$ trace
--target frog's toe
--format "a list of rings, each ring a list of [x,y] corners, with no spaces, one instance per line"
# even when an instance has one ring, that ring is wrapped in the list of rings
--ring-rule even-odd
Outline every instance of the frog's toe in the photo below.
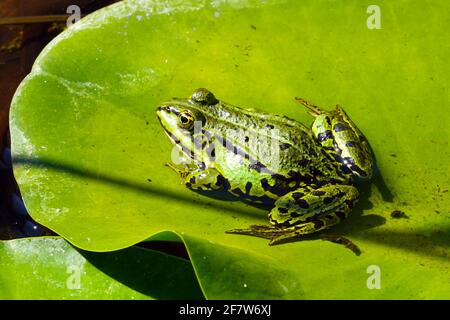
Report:
[[[273,237],[271,239],[269,243],[270,246],[286,243],[286,242],[299,241],[303,237],[311,232],[304,233],[302,232],[298,232],[298,230],[304,229],[301,227],[297,227],[294,229],[290,228],[287,230],[279,232]]]
[[[225,231],[225,233],[230,234],[235,234],[246,235],[264,238],[267,239],[273,239],[280,231],[280,229],[272,226],[258,225],[253,225],[248,228],[244,229],[234,229]]]
[[[299,237],[296,235],[280,235],[282,236],[278,236],[271,239],[268,244],[270,246],[279,245],[277,244],[282,244],[289,241],[290,240]]]

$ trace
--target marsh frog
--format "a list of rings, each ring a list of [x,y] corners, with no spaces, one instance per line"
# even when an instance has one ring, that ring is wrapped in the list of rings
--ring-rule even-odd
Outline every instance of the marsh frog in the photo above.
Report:
[[[347,217],[359,196],[354,181],[356,177],[368,179],[372,176],[373,157],[367,140],[339,105],[333,111],[326,111],[300,98],[296,98],[315,119],[311,128],[287,117],[234,106],[219,100],[207,89],[202,88],[194,91],[189,99],[173,99],[158,106],[156,112],[161,125],[171,140],[186,158],[179,165],[167,164],[179,174],[187,187],[196,190],[224,190],[246,201],[268,204],[272,206],[268,216],[271,225],[253,225],[248,228],[225,231],[228,233],[250,235],[269,239],[271,245],[329,228]]]

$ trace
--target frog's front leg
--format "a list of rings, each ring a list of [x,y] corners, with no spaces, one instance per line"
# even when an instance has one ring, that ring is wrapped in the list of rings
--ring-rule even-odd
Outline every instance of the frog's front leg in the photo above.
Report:
[[[193,170],[186,166],[182,169],[175,166],[169,163],[165,164],[172,169],[180,175],[182,182],[187,187],[194,190],[214,190],[222,188],[226,182],[222,175],[214,168],[208,168],[202,169],[198,168]]]
[[[269,244],[271,245],[279,243],[289,239],[301,237],[303,235],[311,234],[330,227],[338,223],[345,218],[351,210],[358,198],[359,194],[356,188],[350,185],[332,185],[330,184],[314,189],[307,187],[292,191],[278,199],[275,203],[275,206],[269,214],[269,218],[273,226],[264,226],[258,225],[252,226],[248,229],[236,229],[228,231],[226,233],[242,234],[266,238],[271,240]]]

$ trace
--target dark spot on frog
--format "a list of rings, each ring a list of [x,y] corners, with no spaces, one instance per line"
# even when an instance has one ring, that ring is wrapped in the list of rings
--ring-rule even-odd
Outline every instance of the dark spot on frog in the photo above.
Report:
[[[244,139],[246,143],[247,142],[249,141],[249,137],[247,136],[246,135]]]
[[[323,199],[323,203],[326,205],[332,203],[334,201],[334,197],[326,197]]]
[[[304,196],[304,193],[299,192],[296,192],[292,193],[292,196],[294,200],[297,200]]]
[[[217,178],[216,184],[217,186],[221,186],[224,190],[228,190],[230,189],[230,185],[229,181],[222,176],[223,175],[218,175]]]
[[[260,172],[264,169],[266,169],[266,166],[261,163],[262,162],[257,161],[256,163],[253,163],[248,166],[248,167],[251,171],[252,169],[258,172]]]
[[[269,189],[270,185],[269,186],[268,181],[266,178],[262,178],[264,179],[261,179],[261,185],[266,192]]]
[[[294,211],[293,212],[292,211],[290,215],[291,217],[292,218],[296,218],[301,216],[302,215]]]
[[[247,194],[249,194],[252,187],[252,183],[251,182],[247,182],[245,187],[246,193]]]
[[[149,177],[147,180],[148,182],[152,182],[152,181]]]
[[[398,156],[395,154],[390,154],[390,156],[396,158]]]
[[[340,192],[336,195],[337,198],[341,198],[345,196],[346,194],[346,193],[342,191]]]
[[[391,217],[397,219],[403,218],[407,219],[409,218],[403,211],[397,210],[395,210],[391,212]]]
[[[256,30],[256,26],[252,25],[249,26],[254,30]]]
[[[269,124],[264,127],[267,129],[274,129],[274,126],[270,124]]]
[[[357,166],[356,165],[352,165],[351,168],[351,169],[353,172],[357,172],[360,176],[365,177],[367,176],[367,173]]]
[[[341,183],[339,180],[333,178],[329,180],[329,184],[335,185]]]
[[[348,147],[355,147],[356,145],[357,144],[353,141],[349,141],[344,144]]]
[[[298,199],[297,201],[296,199],[296,202],[300,208],[307,209],[309,208],[309,205],[306,200],[302,199]]]
[[[435,210],[434,209],[435,213],[440,214],[440,211],[439,210]]]
[[[272,186],[269,184],[267,179],[263,178],[261,181],[261,185],[264,190],[267,191],[271,192],[272,194],[280,196],[286,194],[288,190],[289,192],[289,186],[285,183],[287,182],[279,179],[275,179],[275,184]]]
[[[303,159],[299,161],[298,164],[302,167],[304,167],[308,165],[310,161],[311,160],[305,159]]]
[[[336,132],[340,132],[346,130],[348,130],[347,126],[345,126],[345,125],[341,123],[337,123],[336,125],[335,123],[333,130]]]
[[[280,148],[281,150],[285,150],[291,147],[291,144],[287,143],[283,143],[280,145]]]
[[[235,195],[240,197],[244,196],[244,194],[239,188],[235,188],[229,191],[234,194],[235,194]]]
[[[311,193],[312,195],[320,197],[321,196],[325,194],[325,192],[323,191],[312,191]]]
[[[280,207],[279,209],[278,207],[278,211],[283,214],[286,214],[288,211],[288,209]]]
[[[227,145],[228,146],[227,140],[225,139],[220,138],[219,141],[221,142],[222,146],[227,147],[227,149],[228,149]],[[230,146],[231,148],[231,143]]]
[[[319,229],[323,227],[324,226],[324,222],[320,220],[313,220],[314,226],[315,229]]]
[[[189,181],[191,185],[192,184],[195,184],[196,182],[196,180],[194,176],[192,177],[191,177]]]
[[[327,130],[318,134],[317,138],[319,142],[322,142],[329,139],[333,138],[332,132],[329,130]]]
[[[346,174],[351,174],[352,172],[347,166],[343,164],[340,168],[343,173]]]

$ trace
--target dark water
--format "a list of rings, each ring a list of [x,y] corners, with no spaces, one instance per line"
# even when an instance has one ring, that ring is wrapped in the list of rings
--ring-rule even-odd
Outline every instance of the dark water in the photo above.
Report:
[[[41,236],[48,235],[52,235],[53,233],[33,220],[27,211],[23,202],[17,185],[13,175],[11,157],[11,152],[9,147],[5,147],[2,152],[0,160],[0,240],[4,240],[17,238]]]

